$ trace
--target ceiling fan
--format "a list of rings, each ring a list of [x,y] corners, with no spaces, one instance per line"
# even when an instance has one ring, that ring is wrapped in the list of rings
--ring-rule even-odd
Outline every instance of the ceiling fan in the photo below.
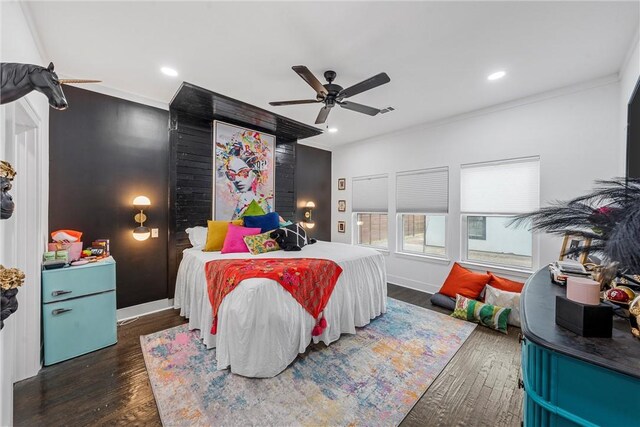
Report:
[[[345,89],[341,86],[333,83],[337,75],[335,71],[328,70],[323,74],[328,83],[323,85],[306,66],[293,66],[292,69],[316,91],[316,99],[270,102],[269,105],[276,106],[305,104],[320,103],[324,103],[316,119],[315,124],[321,124],[325,123],[331,110],[336,104],[343,108],[372,116],[394,110],[390,107],[383,110],[345,100],[344,99],[374,88],[390,82],[389,76],[383,72]]]

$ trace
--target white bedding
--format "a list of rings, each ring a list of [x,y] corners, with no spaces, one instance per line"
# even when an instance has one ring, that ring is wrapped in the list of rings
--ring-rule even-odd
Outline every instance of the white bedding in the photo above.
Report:
[[[355,334],[355,328],[367,325],[372,319],[385,312],[387,294],[385,265],[383,255],[375,250],[357,246],[319,241],[298,252],[277,251],[259,255],[241,254],[222,254],[218,252],[203,252],[199,249],[185,249],[177,275],[174,307],[181,309],[180,314],[189,318],[189,330],[200,329],[200,337],[208,348],[216,347],[217,369],[231,368],[231,372],[250,377],[272,377],[283,371],[311,343],[311,332],[316,320],[278,283],[270,279],[258,278],[244,280],[230,293],[225,297],[219,309],[217,335],[210,334],[213,317],[208,296],[204,265],[210,260],[236,258],[319,258],[333,260],[344,269],[323,313],[329,324],[321,336],[312,338],[315,343],[321,341],[328,345],[339,338],[342,333]]]

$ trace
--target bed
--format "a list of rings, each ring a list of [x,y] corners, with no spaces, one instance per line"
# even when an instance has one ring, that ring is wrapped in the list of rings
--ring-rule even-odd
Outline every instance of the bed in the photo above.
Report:
[[[223,300],[218,313],[218,328],[216,336],[210,333],[213,320],[213,314],[207,292],[207,282],[205,276],[205,264],[210,260],[236,258],[317,258],[334,260],[343,269],[325,309],[324,313],[328,326],[321,335],[312,338],[314,343],[322,342],[327,345],[339,339],[342,333],[354,334],[357,327],[365,326],[374,318],[386,312],[386,273],[383,255],[375,250],[358,246],[319,241],[298,252],[277,251],[259,255],[252,255],[248,253],[224,254],[191,248],[185,250],[177,274],[174,308],[180,309],[180,315],[189,319],[189,330],[200,330],[200,338],[208,348],[216,348],[217,370],[230,368],[231,372],[248,377],[272,377],[283,371],[299,354],[304,352],[312,340],[311,332],[316,320],[277,282],[269,279],[255,278],[244,280]]]

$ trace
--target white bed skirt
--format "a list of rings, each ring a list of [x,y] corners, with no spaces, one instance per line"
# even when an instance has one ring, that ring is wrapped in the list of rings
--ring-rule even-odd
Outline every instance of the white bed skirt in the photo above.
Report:
[[[216,347],[217,369],[231,368],[231,372],[250,377],[272,377],[280,373],[301,353],[305,352],[312,339],[311,332],[316,320],[278,283],[270,279],[258,278],[244,280],[230,293],[226,296],[219,308],[217,336],[210,334],[213,316],[208,294],[204,266],[209,260],[236,258],[312,258],[332,259],[343,269],[323,314],[329,324],[321,336],[312,338],[315,343],[322,341],[327,345],[337,340],[344,333],[355,334],[355,328],[365,326],[374,318],[386,312],[386,271],[383,255],[372,249],[338,243],[318,242],[298,252],[279,251],[255,256],[248,254],[224,254],[193,249],[186,249],[177,274],[174,307],[180,310],[181,315],[189,319],[189,330],[200,330],[200,337],[208,349]]]

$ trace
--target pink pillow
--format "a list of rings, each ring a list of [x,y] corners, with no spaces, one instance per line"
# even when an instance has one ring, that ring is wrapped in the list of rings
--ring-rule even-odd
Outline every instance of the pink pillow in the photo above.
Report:
[[[235,225],[230,223],[221,252],[222,254],[229,253],[236,253],[249,252],[249,249],[243,239],[244,236],[256,235],[261,233],[261,228],[251,228]]]

